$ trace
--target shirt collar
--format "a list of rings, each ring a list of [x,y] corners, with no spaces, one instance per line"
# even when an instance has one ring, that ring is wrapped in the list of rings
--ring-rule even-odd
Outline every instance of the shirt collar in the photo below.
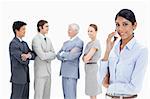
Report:
[[[77,38],[77,35],[74,36],[74,37],[69,40],[72,41]]]
[[[130,51],[132,49],[136,42],[136,40],[134,36],[126,45],[125,48],[129,49]],[[120,47],[121,41],[120,41],[116,44],[115,49],[115,53],[118,53],[118,55],[120,51]]]
[[[136,40],[134,36],[126,45],[126,47],[130,50],[131,50],[136,42]]]
[[[21,43],[23,41],[20,37],[16,36],[19,40]]]
[[[39,32],[39,34],[42,38],[46,38],[46,36]]]

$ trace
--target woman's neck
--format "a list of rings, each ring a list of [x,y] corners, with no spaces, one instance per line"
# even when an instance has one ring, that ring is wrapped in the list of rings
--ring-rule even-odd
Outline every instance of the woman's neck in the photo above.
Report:
[[[135,36],[133,34],[129,36],[129,37],[125,39],[121,39],[120,50],[122,50],[127,43]]]
[[[92,38],[91,37],[91,41],[95,41],[96,39],[96,37]]]

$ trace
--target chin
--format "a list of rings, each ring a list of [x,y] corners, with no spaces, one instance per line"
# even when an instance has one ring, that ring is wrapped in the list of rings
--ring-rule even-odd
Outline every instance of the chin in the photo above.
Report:
[[[127,39],[127,37],[121,37],[122,40]]]
[[[93,39],[91,38],[93,37],[89,36],[90,39]]]

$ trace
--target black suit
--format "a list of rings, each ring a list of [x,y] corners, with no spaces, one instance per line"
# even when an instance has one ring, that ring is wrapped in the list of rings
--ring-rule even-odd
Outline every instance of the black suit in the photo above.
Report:
[[[12,93],[11,98],[14,99],[28,99],[29,93],[28,95],[29,91],[29,84],[30,80],[29,75],[29,69],[28,65],[29,63],[29,59],[25,60],[27,61],[22,61],[21,56],[21,54],[30,52],[32,57],[31,59],[34,59],[35,57],[35,56],[34,52],[31,51],[28,46],[26,42],[22,41],[22,43],[17,37],[13,37],[15,38],[10,42],[9,49],[10,54],[11,70],[11,78],[10,83],[11,81],[13,85],[12,86]],[[23,90],[22,92],[18,92],[19,90]]]

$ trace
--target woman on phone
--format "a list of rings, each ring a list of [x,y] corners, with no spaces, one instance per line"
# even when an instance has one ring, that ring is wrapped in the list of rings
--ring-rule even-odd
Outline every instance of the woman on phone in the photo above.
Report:
[[[127,9],[121,9],[123,10],[119,11],[115,18],[116,28],[116,30],[119,35],[121,39],[117,42],[119,40],[112,40],[115,34],[115,32],[110,33],[108,36],[106,44],[106,50],[104,56],[101,61],[100,64],[101,64],[100,68],[100,72],[99,74],[100,78],[99,79],[99,83],[101,83],[103,82],[104,87],[106,87],[107,88],[106,99],[132,99],[136,98],[142,87],[142,84],[145,72],[148,59],[148,49],[146,48],[142,45],[137,42],[134,36],[134,31],[136,28],[137,24],[136,19],[134,14],[131,10]]]

